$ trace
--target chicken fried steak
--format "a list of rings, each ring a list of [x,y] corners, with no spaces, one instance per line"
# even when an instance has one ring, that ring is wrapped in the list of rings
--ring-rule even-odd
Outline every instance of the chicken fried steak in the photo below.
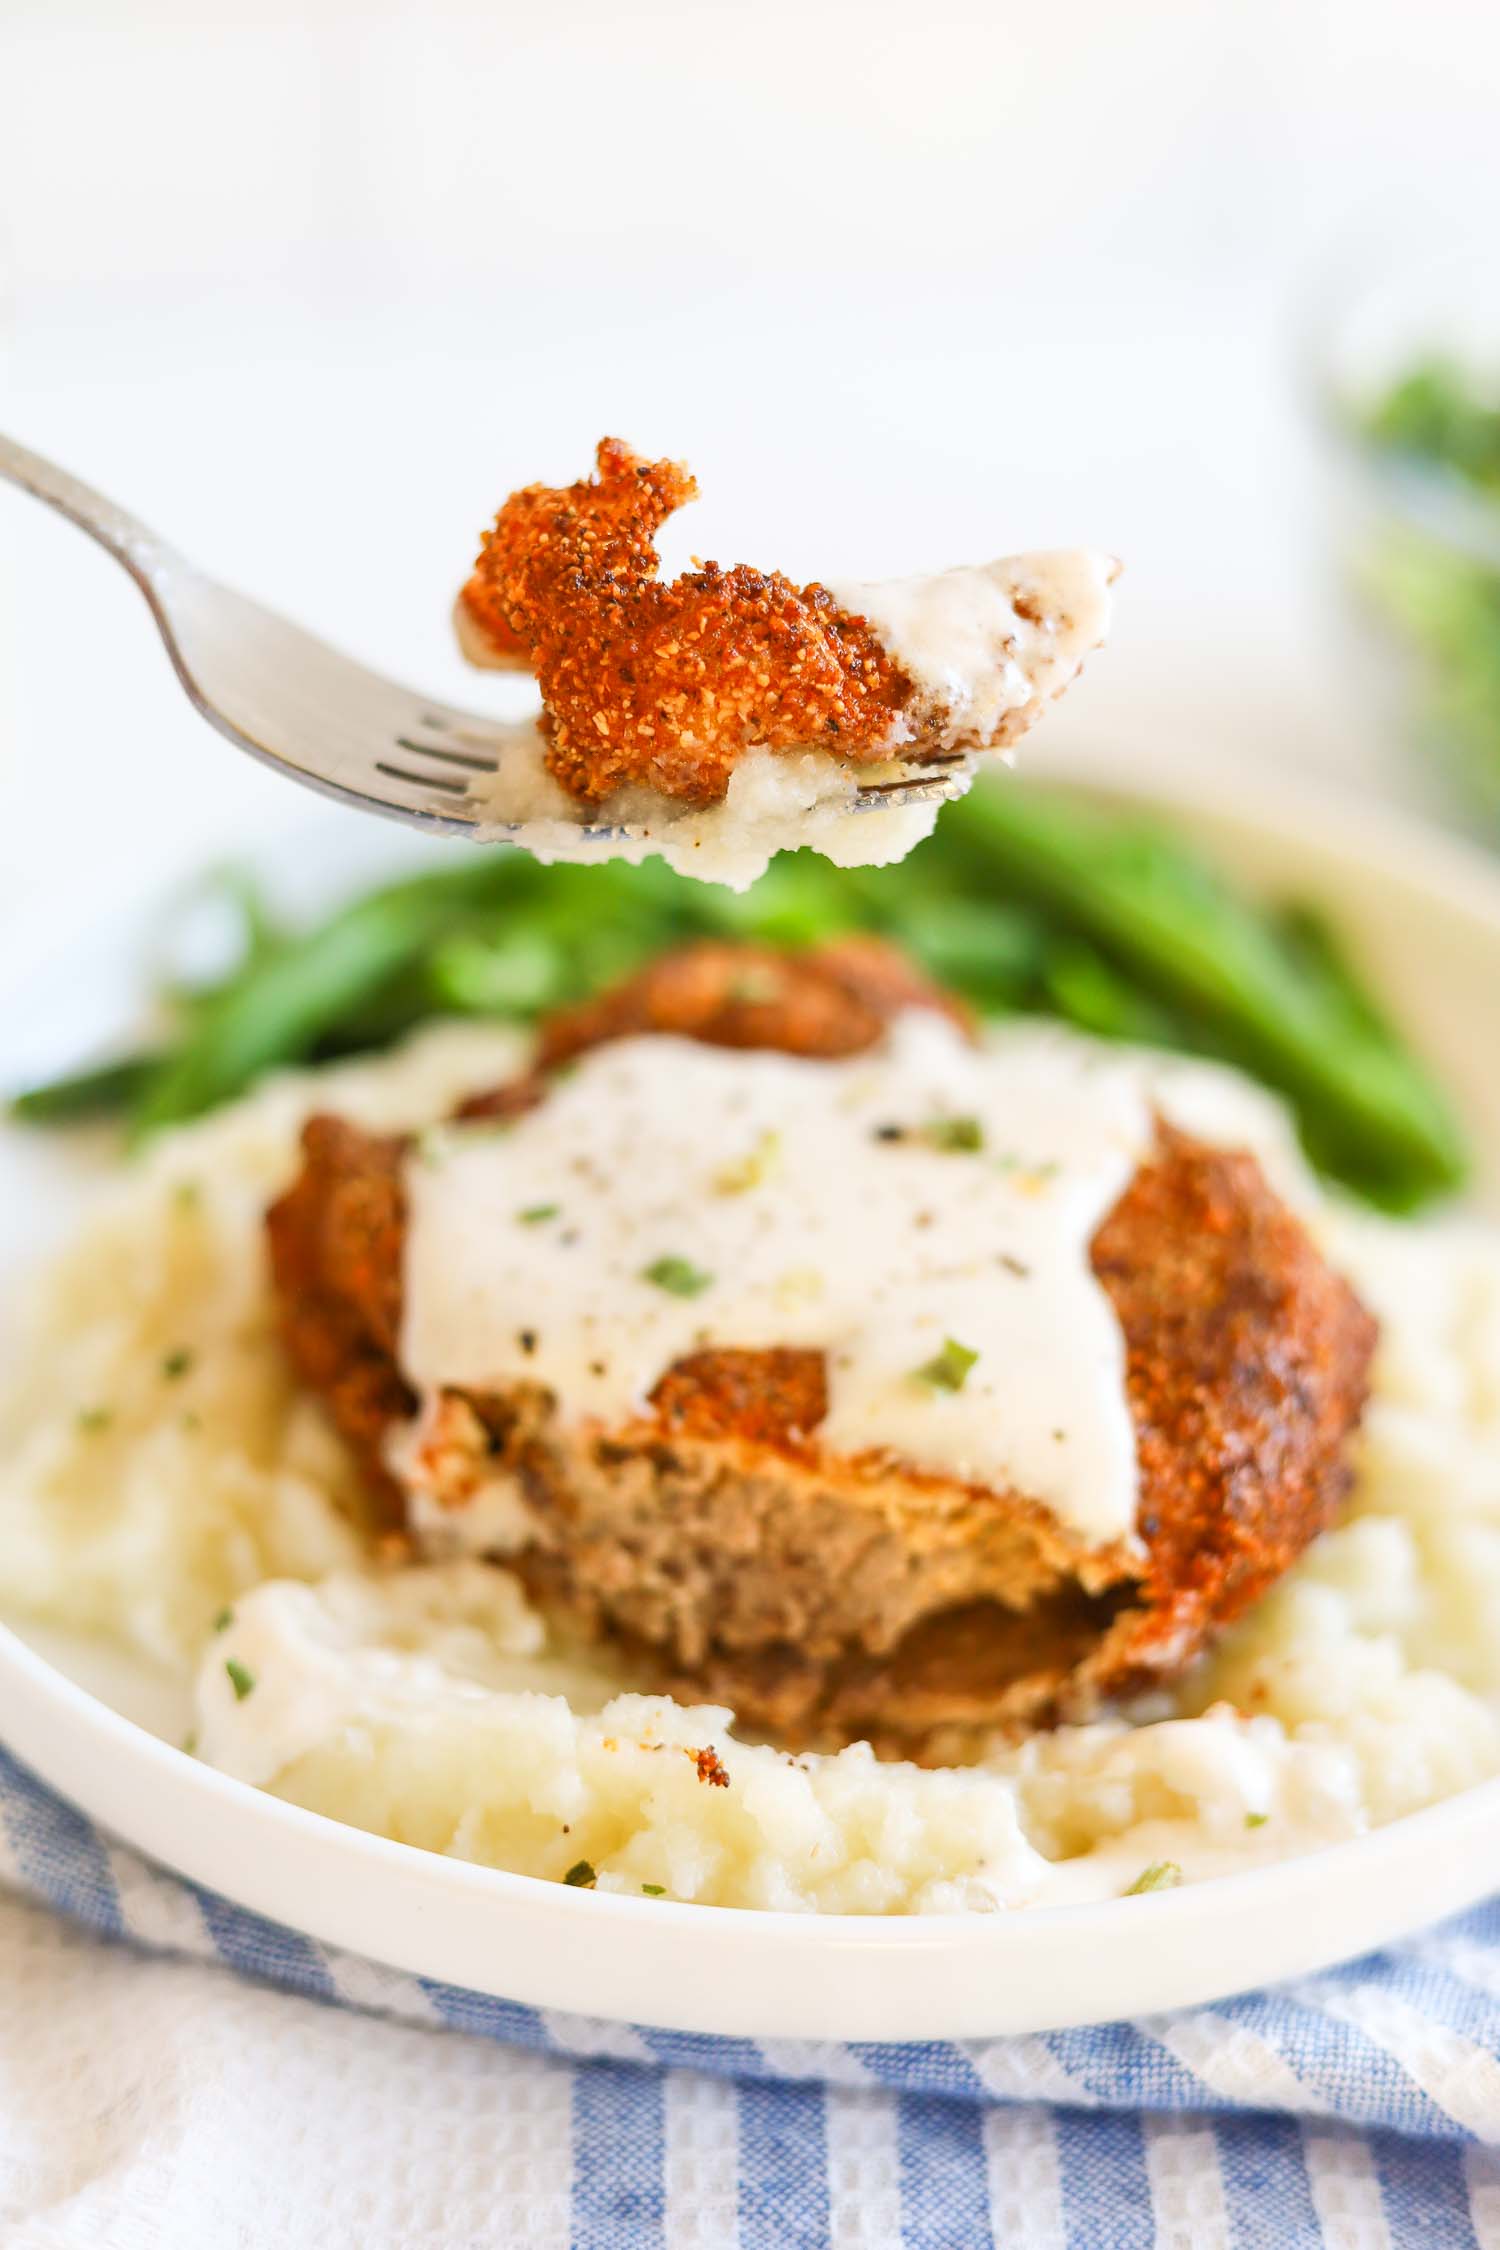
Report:
[[[1154,1139],[1092,1237],[1087,1258],[1117,1320],[1138,1475],[1137,1538],[1087,1539],[1036,1498],[819,1439],[831,1396],[826,1352],[800,1345],[694,1348],[673,1360],[632,1414],[608,1426],[574,1414],[538,1380],[442,1389],[423,1402],[400,1370],[409,1143],[320,1115],[305,1127],[302,1172],[268,1217],[285,1344],[301,1379],[319,1394],[399,1527],[415,1461],[428,1506],[417,1526],[423,1538],[494,1547],[544,1605],[632,1651],[656,1683],[686,1697],[719,1699],[788,1742],[822,1743],[869,1735],[885,1753],[918,1753],[937,1729],[1046,1723],[1172,1676],[1279,1576],[1336,1513],[1348,1484],[1347,1448],[1365,1399],[1375,1325],[1246,1153],[1206,1145],[1159,1119]],[[721,944],[691,947],[544,1027],[533,1073],[464,1106],[469,1117],[523,1117],[552,1098],[555,1072],[606,1042],[659,1036],[828,1061],[875,1053],[904,1009],[959,1011],[903,960],[870,940],[798,955]]]
[[[645,460],[609,437],[598,444],[595,475],[565,487],[528,486],[509,496],[488,533],[454,613],[461,650],[480,667],[532,670],[541,690],[549,772],[576,801],[592,806],[631,786],[704,807],[721,801],[745,752],[820,752],[851,765],[942,762],[1016,741],[1071,680],[1105,633],[1114,560],[1088,554],[1045,554],[883,586],[796,584],[779,572],[707,562],[664,582],[654,541],[666,519],[698,492],[681,463]]]

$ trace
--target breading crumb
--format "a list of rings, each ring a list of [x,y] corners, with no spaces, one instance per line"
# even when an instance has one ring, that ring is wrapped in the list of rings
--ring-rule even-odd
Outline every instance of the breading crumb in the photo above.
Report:
[[[595,476],[562,489],[532,485],[512,494],[500,511],[460,598],[460,615],[496,660],[529,665],[541,686],[550,771],[582,803],[596,803],[626,784],[646,785],[669,797],[705,804],[722,800],[736,762],[752,746],[791,750],[826,743],[843,759],[875,761],[888,755],[913,686],[863,619],[843,611],[825,586],[797,586],[777,572],[705,563],[663,584],[654,539],[668,516],[696,495],[696,483],[680,463],[640,459],[620,440],[606,438],[597,447]]]

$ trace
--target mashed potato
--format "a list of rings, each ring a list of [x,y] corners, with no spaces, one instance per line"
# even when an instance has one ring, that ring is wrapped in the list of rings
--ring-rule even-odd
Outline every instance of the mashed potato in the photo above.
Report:
[[[1350,1836],[1500,1771],[1500,1233],[1473,1225],[1402,1226],[1326,1206],[1318,1231],[1384,1324],[1350,1513],[1174,1694],[1128,1714],[988,1749],[935,1771],[876,1762],[864,1747],[798,1759],[735,1736],[732,1714],[651,1697],[598,1653],[558,1642],[505,1572],[467,1561],[388,1571],[371,1560],[356,1478],[317,1410],[290,1383],[276,1347],[259,1218],[292,1171],[299,1118],[316,1102],[378,1126],[425,1122],[462,1092],[513,1067],[515,1043],[497,1032],[442,1029],[387,1060],[275,1082],[212,1120],[171,1137],[102,1198],[39,1292],[31,1336],[0,1413],[0,1580],[12,1610],[112,1637],[197,1677],[199,1754],[230,1773],[353,1824],[472,1860],[611,1889],[734,1905],[871,1912],[985,1909],[1116,1894],[1157,1861],[1198,1878]]]
[[[799,753],[752,749],[738,761],[722,801],[707,805],[665,797],[645,787],[621,788],[600,805],[583,805],[564,790],[546,768],[544,739],[534,730],[519,730],[503,761],[504,799],[480,824],[478,838],[505,840],[515,822],[527,823],[527,850],[544,864],[598,862],[600,828],[629,827],[634,833],[612,837],[607,857],[638,865],[654,855],[681,874],[744,893],[759,878],[779,851],[797,846],[813,850],[840,867],[884,866],[903,859],[933,832],[940,806],[937,777],[930,796],[887,806],[873,801],[876,790],[898,784],[909,787],[923,780],[898,761],[857,767],[813,750]],[[964,795],[975,776],[972,756],[942,769],[941,793]]]

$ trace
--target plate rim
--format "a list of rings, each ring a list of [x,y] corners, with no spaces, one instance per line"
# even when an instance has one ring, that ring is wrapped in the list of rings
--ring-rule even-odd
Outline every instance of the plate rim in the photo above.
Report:
[[[1476,1902],[1496,1887],[1479,1844],[1500,1829],[1500,1775],[1361,1835],[1155,1896],[923,1916],[862,1916],[692,1904],[581,1890],[401,1844],[283,1801],[190,1758],[70,1678],[0,1623],[1,1737],[25,1763],[108,1829],[168,1868],[326,1943],[496,1998],[680,2031],[769,2038],[957,2038],[1054,2029],[1214,2001],[1265,1982],[1262,1970],[1236,1971],[1230,1946],[1217,1972],[1203,1953],[1233,1928],[1292,1926],[1276,1981],[1349,1959]],[[1124,800],[1154,803],[1297,842],[1480,922],[1500,944],[1500,872],[1479,848],[1399,809],[1296,779],[1211,775],[1173,755],[1134,759],[1129,770],[1077,753],[1053,762],[1060,778]],[[401,1935],[350,1938],[336,1910],[287,1908],[284,1886],[249,1853],[241,1879],[214,1844],[214,1812],[233,1834],[277,1834],[298,1866],[341,1860],[346,1874],[379,1869],[391,1896],[416,1889],[457,1912],[451,1929],[438,1910]],[[1075,1947],[1127,1957],[1089,1996],[1037,2001]],[[96,1751],[102,1776],[137,1768],[158,1793],[133,1810],[81,1772]],[[94,931],[165,889],[161,877],[110,895],[88,919]],[[477,1913],[505,1924],[504,1965],[465,1955]],[[78,943],[77,913],[21,914],[21,924]],[[938,1981],[926,2001],[913,1972],[959,1963],[964,1984]],[[1359,1881],[1421,1864],[1422,1883]],[[181,1809],[184,1835],[167,1849],[155,1840]],[[865,1967],[895,1981],[879,1992],[857,1985]],[[724,1988],[700,1973],[705,1953],[728,1978]],[[0,997],[22,981],[17,946]],[[1337,1932],[1315,1909],[1335,1901]],[[208,1809],[201,1838],[189,1807]],[[628,1949],[596,1942],[629,1932]],[[1140,1944],[1108,1947],[1128,1931]]]
[[[1227,1965],[1218,1975],[1181,1960],[1189,1934],[1213,1941],[1251,1921],[1297,1932],[1274,1982],[1327,1968],[1425,1928],[1491,1893],[1493,1876],[1459,1849],[1500,1821],[1499,1776],[1353,1838],[1161,1894],[979,1913],[872,1916],[713,1906],[585,1890],[404,1845],[286,1801],[192,1759],[63,1675],[8,1627],[0,1625],[0,1682],[21,1691],[22,1726],[6,1721],[14,1755],[48,1739],[48,1713],[79,1729],[76,1743],[143,1763],[173,1795],[218,1807],[237,1835],[248,1828],[281,1831],[301,1861],[331,1853],[441,1894],[460,1909],[511,1910],[510,1936],[577,1944],[590,1923],[596,1941],[616,1925],[638,1948],[623,1979],[588,1953],[585,1978],[603,1987],[605,2005],[581,1985],[561,1999],[555,1967],[527,1968],[524,1946],[511,1945],[499,1976],[455,1969],[475,1916],[465,1911],[456,1927],[418,1930],[391,1944],[352,1945],[320,1903],[294,1920],[276,1906],[278,1883],[255,1869],[225,1883],[222,1851],[191,1834],[169,1862],[146,1840],[159,1823],[128,1811],[100,1825],[168,1870],[313,1938],[410,1973],[511,2002],[666,2030],[734,2037],[863,2040],[955,2039],[1055,2030],[1209,2004],[1260,1985]],[[1020,1991],[974,1984],[968,1999],[944,1989],[935,2014],[906,1985],[892,2008],[881,1994],[819,1992],[788,2005],[786,1984],[755,1991],[768,1970],[826,1971],[831,1959],[856,1970],[929,1969],[945,1956],[971,1981],[985,1971],[1028,1969]],[[727,2019],[719,1993],[641,2006],[640,1942],[669,1971],[674,1932],[736,1971]],[[1128,1932],[1136,1942],[1102,2009],[1089,2000],[1050,2006],[1042,2020],[1030,1995],[1080,1946],[1105,1947]],[[1417,1913],[1348,1877],[1420,1859],[1424,1902]],[[1336,1903],[1345,1948],[1331,1960],[1316,1916],[1291,1920],[1311,1895]],[[1162,1967],[1162,1942],[1180,1958]]]

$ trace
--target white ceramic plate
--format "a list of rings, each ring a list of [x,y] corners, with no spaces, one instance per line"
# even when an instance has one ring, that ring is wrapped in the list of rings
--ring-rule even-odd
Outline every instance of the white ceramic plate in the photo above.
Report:
[[[13,1751],[106,1828],[181,1873],[294,1928],[402,1968],[523,2002],[673,2028],[757,2037],[908,2039],[1037,2031],[1197,2004],[1347,1959],[1478,1900],[1500,1877],[1500,1782],[1490,1783],[1360,1839],[1277,1865],[1138,1899],[989,1916],[873,1919],[756,1913],[593,1894],[444,1859],[361,1833],[258,1793],[178,1753],[181,1714],[156,1684],[100,1651],[0,1627],[0,1734]],[[1267,785],[1249,792],[1161,771],[1128,792],[1167,803],[1243,877],[1317,899],[1333,914],[1396,1013],[1457,1094],[1480,1153],[1479,1202],[1500,1212],[1500,875],[1477,856],[1393,817]],[[11,931],[11,969],[0,983],[0,1078],[60,1062],[129,1016],[145,922],[140,913],[67,937],[77,902],[64,902],[50,930]],[[24,1254],[63,1229],[79,1185],[80,1159],[38,1136],[0,1135],[0,1267],[12,1283]],[[327,815],[300,830],[295,860],[311,893],[358,881],[393,853],[386,832]]]

